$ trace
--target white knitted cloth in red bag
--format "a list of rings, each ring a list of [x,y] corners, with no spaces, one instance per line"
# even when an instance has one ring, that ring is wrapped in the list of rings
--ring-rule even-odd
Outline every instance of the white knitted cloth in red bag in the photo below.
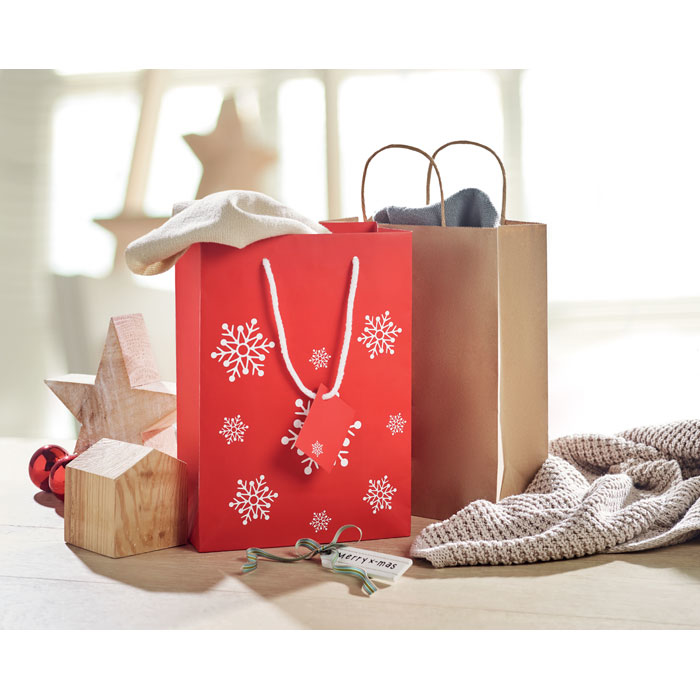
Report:
[[[216,243],[241,248],[269,237],[290,234],[326,234],[330,233],[325,227],[262,193],[242,190],[229,190],[211,194],[199,200],[182,202],[174,205],[172,217],[159,227],[132,242],[125,251],[125,259],[132,272],[142,275],[155,275],[170,269],[192,244],[204,242]]]
[[[680,543],[700,533],[700,420],[688,420],[662,426],[638,428],[610,437],[598,435],[573,435],[550,442],[550,455],[523,494],[508,497],[496,504],[484,500],[474,501],[447,520],[427,526],[412,543],[411,555],[428,559],[435,567],[467,565],[528,563],[572,558],[607,552],[630,552]]]

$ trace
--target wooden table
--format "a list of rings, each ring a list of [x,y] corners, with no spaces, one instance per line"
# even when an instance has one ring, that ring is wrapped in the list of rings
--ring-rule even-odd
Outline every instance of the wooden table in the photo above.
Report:
[[[700,541],[633,555],[602,555],[577,560],[508,567],[470,567],[438,570],[419,559],[397,584],[383,587],[370,599],[362,593],[358,581],[323,569],[317,561],[286,565],[261,561],[257,571],[242,576],[243,552],[199,554],[190,545],[114,560],[63,543],[62,503],[52,495],[37,491],[27,476],[27,459],[43,440],[0,439],[3,462],[0,472],[0,628],[234,628],[428,628],[700,628]],[[367,542],[363,547],[407,556],[410,538]],[[431,521],[413,518],[413,534]],[[69,447],[71,441],[56,441]]]

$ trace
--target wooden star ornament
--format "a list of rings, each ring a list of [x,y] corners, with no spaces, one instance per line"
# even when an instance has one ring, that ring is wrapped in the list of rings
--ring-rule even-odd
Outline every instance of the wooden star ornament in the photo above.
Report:
[[[203,165],[203,172],[196,198],[199,199],[212,193],[232,189],[257,191],[261,189],[261,173],[277,159],[276,151],[251,144],[247,139],[237,111],[235,100],[230,97],[223,101],[215,129],[208,134],[186,134],[183,138]]]
[[[175,431],[176,411],[175,384],[160,380],[142,314],[130,314],[111,318],[103,352],[96,375],[72,374],[44,381],[82,425],[74,452],[81,453],[103,437],[152,447],[176,457]]]

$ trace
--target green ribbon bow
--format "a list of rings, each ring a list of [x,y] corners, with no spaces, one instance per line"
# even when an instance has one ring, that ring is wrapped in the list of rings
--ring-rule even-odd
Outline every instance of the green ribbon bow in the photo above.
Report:
[[[300,538],[295,545],[295,551],[302,547],[309,549],[308,553],[302,554],[292,557],[282,557],[255,547],[246,549],[247,561],[242,568],[244,574],[253,571],[257,568],[257,560],[259,556],[269,560],[285,563],[291,563],[303,560],[310,559],[317,554],[335,552],[331,562],[331,568],[333,572],[354,576],[362,581],[363,590],[370,596],[377,591],[377,587],[373,584],[365,570],[359,567],[337,563],[340,549],[348,545],[338,542],[340,535],[349,528],[354,528],[359,531],[360,537],[357,542],[362,540],[362,531],[358,526],[347,524],[338,529],[331,542],[323,545],[310,538]]]

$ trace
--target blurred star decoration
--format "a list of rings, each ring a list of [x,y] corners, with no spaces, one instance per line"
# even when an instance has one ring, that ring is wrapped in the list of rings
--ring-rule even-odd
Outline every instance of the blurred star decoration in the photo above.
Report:
[[[277,160],[277,154],[274,150],[253,143],[248,137],[238,114],[234,97],[227,97],[222,103],[217,123],[213,131],[207,134],[185,134],[183,138],[202,164],[202,176],[196,195],[198,199],[215,192],[231,189],[260,190],[263,172]],[[93,220],[114,235],[116,242],[113,276],[128,273],[123,254],[129,243],[163,224],[170,217],[152,217],[145,214],[143,205],[162,97],[165,87],[167,70],[148,70],[143,72],[141,113],[138,126],[124,205],[121,213],[111,218],[101,218]]]
[[[212,193],[230,189],[247,190],[259,190],[263,172],[278,159],[274,150],[253,144],[248,140],[239,117],[235,101],[232,96],[223,101],[216,126],[209,134],[189,134],[182,136],[204,167],[196,198],[201,198]]]

